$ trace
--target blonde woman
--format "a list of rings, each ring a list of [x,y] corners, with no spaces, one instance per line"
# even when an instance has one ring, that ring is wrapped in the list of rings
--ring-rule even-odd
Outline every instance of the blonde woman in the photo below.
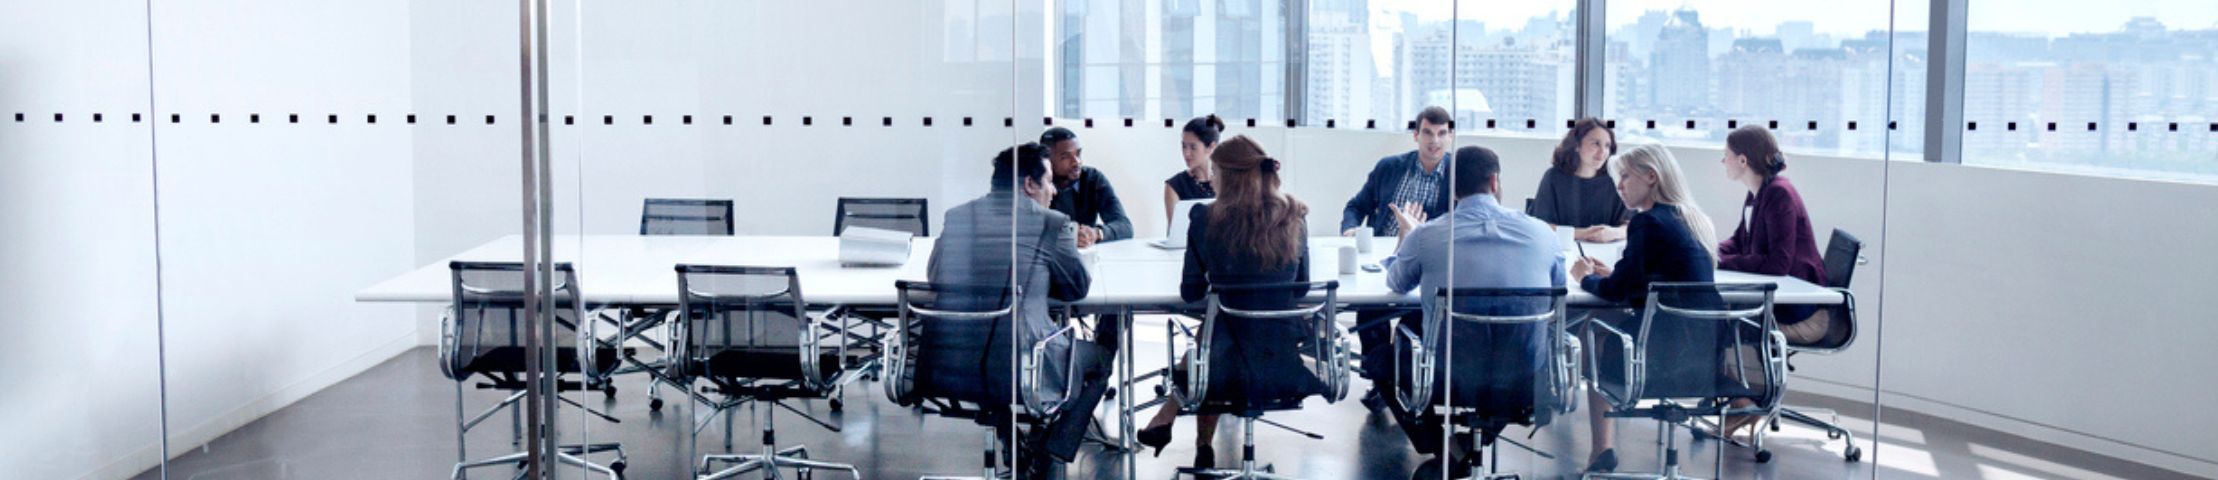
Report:
[[[1618,193],[1629,210],[1635,212],[1626,229],[1626,241],[1621,259],[1613,267],[1590,257],[1581,259],[1570,269],[1581,288],[1601,298],[1640,308],[1650,282],[1713,282],[1715,234],[1710,220],[1694,202],[1685,185],[1685,178],[1668,149],[1648,143],[1617,155]],[[1605,417],[1607,401],[1599,390],[1590,390],[1591,455],[1587,472],[1611,472],[1616,466],[1610,418]],[[1590,332],[1584,344],[1593,346],[1599,364],[1620,365],[1625,354],[1616,342],[1599,342]],[[1630,317],[1618,315],[1612,317],[1598,316],[1596,320],[1617,323],[1620,329],[1635,328]],[[1612,377],[1625,373],[1609,369],[1595,369],[1597,374]],[[1623,378],[1598,378],[1597,383],[1623,384]]]

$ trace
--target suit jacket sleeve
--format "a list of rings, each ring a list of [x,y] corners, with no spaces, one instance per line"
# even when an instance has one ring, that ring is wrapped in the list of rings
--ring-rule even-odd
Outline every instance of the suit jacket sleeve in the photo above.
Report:
[[[1180,288],[1181,298],[1187,302],[1197,302],[1202,300],[1210,286],[1204,256],[1200,253],[1204,246],[1203,232],[1207,230],[1208,220],[1208,205],[1201,205],[1192,209],[1190,215],[1190,228],[1187,234],[1187,248],[1185,249]]]
[[[1737,228],[1731,240],[1734,250],[1726,252],[1724,243],[1720,245],[1719,268],[1729,270],[1775,275],[1788,274],[1794,259],[1787,251],[1791,241],[1798,211],[1789,195],[1777,191],[1778,195],[1757,195],[1747,223]],[[1754,231],[1758,225],[1763,226],[1761,234]]]
[[[1613,302],[1624,302],[1641,292],[1636,291],[1646,288],[1646,256],[1653,254],[1647,250],[1655,243],[1651,237],[1663,228],[1653,216],[1635,216],[1628,228],[1626,242],[1622,256],[1615,265],[1610,276],[1590,275],[1581,281],[1581,287],[1594,295]]]
[[[1368,175],[1365,182],[1357,194],[1345,204],[1340,228],[1334,234],[1365,225],[1366,220],[1378,209],[1377,197],[1384,171],[1393,158],[1381,159]]]
[[[1118,196],[1104,175],[1092,175],[1095,184],[1091,190],[1095,204],[1100,206],[1099,217],[1106,241],[1122,240],[1131,238],[1133,234],[1132,224]]]
[[[1040,246],[1046,259],[1050,276],[1049,297],[1059,301],[1075,301],[1087,297],[1090,287],[1090,274],[1085,268],[1076,246],[1075,230],[1067,218],[1059,215],[1049,215],[1044,226],[1049,230],[1042,235],[1054,241],[1050,244]]]

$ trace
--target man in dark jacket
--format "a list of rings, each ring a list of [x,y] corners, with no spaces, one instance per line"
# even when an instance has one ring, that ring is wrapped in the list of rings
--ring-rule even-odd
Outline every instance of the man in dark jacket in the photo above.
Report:
[[[1061,127],[1053,127],[1042,133],[1039,143],[1048,150],[1056,194],[1049,207],[1067,216],[1078,225],[1077,244],[1081,249],[1100,242],[1128,239],[1132,236],[1132,225],[1117,195],[1105,175],[1096,169],[1083,164],[1081,146],[1073,131]]]
[[[1352,237],[1362,232],[1362,227],[1368,226],[1373,236],[1394,236],[1398,233],[1393,208],[1422,207],[1426,218],[1442,215],[1449,207],[1448,167],[1453,139],[1452,119],[1445,109],[1436,106],[1426,108],[1419,114],[1413,136],[1418,148],[1409,152],[1380,159],[1368,176],[1361,190],[1346,203],[1340,227],[1343,235]]]

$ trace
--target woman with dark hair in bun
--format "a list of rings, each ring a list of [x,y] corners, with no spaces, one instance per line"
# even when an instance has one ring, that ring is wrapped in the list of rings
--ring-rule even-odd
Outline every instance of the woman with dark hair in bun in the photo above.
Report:
[[[1214,199],[1216,195],[1212,182],[1210,158],[1226,125],[1215,114],[1192,119],[1183,126],[1181,138],[1181,151],[1185,169],[1165,182],[1164,204],[1167,220],[1174,214],[1173,209],[1180,200]]]
[[[1749,193],[1745,199],[1742,219],[1730,237],[1719,244],[1719,268],[1760,274],[1790,276],[1822,285],[1826,278],[1825,267],[1814,238],[1813,228],[1803,202],[1793,184],[1780,173],[1786,168],[1785,158],[1773,136],[1764,127],[1749,125],[1729,133],[1722,162],[1727,177],[1745,187]],[[1808,343],[1823,339],[1828,321],[1809,321],[1815,309],[1789,307],[1781,309],[1778,321],[1791,342]]]

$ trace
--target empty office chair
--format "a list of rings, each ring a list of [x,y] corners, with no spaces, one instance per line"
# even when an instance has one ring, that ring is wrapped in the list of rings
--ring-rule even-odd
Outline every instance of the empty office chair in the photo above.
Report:
[[[704,455],[700,480],[728,479],[742,473],[763,470],[766,478],[775,478],[781,468],[800,471],[837,470],[859,477],[858,471],[851,465],[810,460],[805,445],[782,449],[776,444],[774,418],[780,402],[799,399],[835,399],[838,378],[855,373],[844,369],[845,342],[840,341],[841,327],[808,315],[795,269],[788,267],[761,267],[677,265],[681,320],[677,324],[676,370],[683,386],[704,380],[722,399],[711,405],[712,411],[693,429],[696,433],[719,415],[726,417],[725,450],[731,450],[733,409],[748,402],[756,402],[763,442],[760,453]],[[809,417],[808,419],[836,432],[837,426]],[[719,461],[735,464],[721,470],[710,471]]]
[[[930,237],[929,212],[927,198],[863,198],[841,197],[838,199],[833,236],[841,235],[848,227],[859,226],[906,232],[922,237]]]
[[[889,401],[939,416],[971,421],[985,428],[980,477],[931,476],[926,479],[1003,478],[1014,475],[1013,470],[1003,470],[995,448],[1001,441],[995,430],[1023,426],[1035,428],[1061,411],[1069,397],[1063,390],[1080,385],[1076,358],[1065,358],[1066,371],[1046,371],[1048,344],[1058,338],[1073,339],[1077,329],[1068,326],[1024,347],[1021,354],[1012,353],[1015,299],[1023,297],[1018,289],[1007,286],[972,286],[903,281],[895,283],[899,294],[896,335],[889,342],[882,383]],[[1065,354],[1075,354],[1079,349],[1071,348]]]
[[[1487,470],[1483,453],[1494,452],[1497,459],[1499,434],[1511,425],[1545,426],[1570,403],[1572,368],[1559,353],[1570,348],[1563,332],[1567,289],[1559,287],[1534,289],[1444,288],[1437,290],[1434,313],[1421,334],[1402,324],[1394,334],[1396,392],[1393,397],[1399,411],[1431,413],[1446,421],[1442,428],[1482,450],[1466,465],[1450,466],[1464,470],[1473,478],[1519,478],[1518,474],[1499,474],[1499,462]],[[1440,437],[1412,438],[1421,454],[1441,451]]]
[[[1193,335],[1197,335],[1174,384],[1181,414],[1232,415],[1241,419],[1243,445],[1240,465],[1235,469],[1181,468],[1178,473],[1202,478],[1257,479],[1291,478],[1275,474],[1271,465],[1256,465],[1254,424],[1267,412],[1299,409],[1306,397],[1320,396],[1333,403],[1345,397],[1351,349],[1336,323],[1338,281],[1327,282],[1212,286],[1208,294],[1207,309]],[[1306,299],[1314,293],[1319,299]]]
[[[683,199],[649,198],[644,200],[640,222],[640,236],[693,235],[733,236],[733,201],[726,199]],[[666,309],[630,307],[604,310],[597,315],[614,327],[607,340],[617,344],[637,343],[652,349],[665,357],[649,360],[626,354],[623,359],[626,365],[617,374],[648,374],[656,380],[649,385],[650,410],[659,410],[664,404],[660,394],[661,384],[677,382],[668,375],[668,345],[648,333],[662,326],[670,313]],[[613,398],[616,390],[611,385],[604,393]]]
[[[1609,404],[1609,418],[1635,417],[1658,421],[1664,462],[1659,473],[1589,473],[1584,478],[1623,479],[1686,479],[1680,472],[1676,428],[1704,417],[1724,418],[1739,415],[1769,416],[1776,408],[1784,387],[1785,342],[1773,316],[1775,284],[1658,283],[1651,284],[1643,307],[1629,332],[1607,321],[1593,320],[1582,322],[1596,333],[1587,364],[1595,384]],[[1620,352],[1615,362],[1600,362],[1596,353],[1605,350]],[[1759,435],[1755,449],[1760,460],[1769,458]],[[1732,407],[1733,399],[1752,399],[1750,407]],[[1724,448],[1718,448],[1718,467],[1722,469]]]
[[[644,201],[641,219],[640,235],[733,235],[733,201],[722,199],[677,199],[649,198]]]
[[[512,416],[512,444],[521,443],[522,407],[518,405],[530,387],[524,379],[529,357],[535,353],[526,347],[527,324],[533,320],[525,315],[525,282],[528,271],[521,263],[451,262],[453,303],[443,319],[439,348],[441,373],[456,382],[458,460],[452,475],[459,480],[471,468],[515,464],[527,458],[527,453],[517,452],[474,461],[467,459],[467,431],[506,408]],[[560,405],[566,404],[616,424],[616,419],[559,396],[560,392],[601,388],[618,365],[618,348],[596,340],[593,321],[577,322],[583,316],[576,275],[569,263],[553,264],[552,284],[546,289],[554,294],[554,309],[544,314],[553,320],[552,353],[541,358],[554,361],[546,369],[551,373]],[[560,445],[557,461],[621,479],[626,457],[619,443]],[[464,420],[463,385],[473,378],[483,379],[476,387],[513,392],[505,400],[473,417]],[[584,460],[584,455],[614,451],[617,460],[605,466]]]
[[[1834,229],[1824,257],[1827,276],[1825,286],[1838,292],[1844,297],[1842,304],[1824,310],[1825,319],[1829,324],[1825,337],[1814,343],[1788,345],[1789,362],[1786,366],[1791,373],[1794,369],[1792,359],[1794,355],[1805,353],[1828,355],[1839,353],[1853,344],[1857,336],[1856,301],[1850,288],[1854,270],[1865,262],[1861,256],[1862,242],[1844,230]],[[1846,460],[1852,462],[1860,461],[1862,453],[1851,432],[1839,425],[1838,413],[1830,410],[1804,407],[1781,407],[1769,423],[1770,431],[1778,431],[1780,421],[1785,420],[1824,430],[1829,439],[1847,439],[1843,454]],[[1820,412],[1832,417],[1832,421],[1822,421],[1809,413]]]

